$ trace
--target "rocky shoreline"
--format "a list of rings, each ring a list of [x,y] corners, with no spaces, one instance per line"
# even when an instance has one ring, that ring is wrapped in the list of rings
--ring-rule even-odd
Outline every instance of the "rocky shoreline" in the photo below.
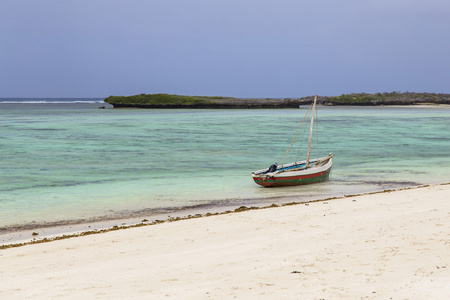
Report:
[[[300,105],[309,103],[299,99],[239,99],[237,100],[225,100],[209,101],[204,103],[186,104],[181,103],[177,104],[170,103],[152,104],[126,103],[122,103],[118,104],[110,103],[116,108],[151,108],[155,109],[174,108],[185,108],[208,109],[238,109],[253,108],[257,109],[272,108],[298,108]]]
[[[119,96],[111,96],[103,100],[107,103],[113,105],[114,108],[141,108],[156,109],[179,108],[212,109],[261,109],[266,108],[270,109],[279,108],[297,108],[302,105],[309,105],[313,100],[313,96],[309,96],[300,98],[287,98],[283,99],[269,98],[242,98],[220,97],[187,96],[160,94],[142,94],[138,95],[125,97]],[[370,94],[362,93],[346,94],[339,96],[318,96],[318,104],[329,106],[372,106],[395,105],[445,104],[450,104],[450,94],[420,93],[401,93],[394,92],[390,93],[384,93]]]

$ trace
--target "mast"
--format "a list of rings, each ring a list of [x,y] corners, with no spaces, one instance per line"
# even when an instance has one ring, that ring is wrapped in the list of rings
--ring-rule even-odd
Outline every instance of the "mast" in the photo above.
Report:
[[[313,129],[313,125],[315,112],[315,108],[317,99],[317,95],[314,96],[313,108],[311,117],[310,132],[309,136],[308,149],[306,163],[306,167],[309,167],[310,157],[311,144],[312,140]]]

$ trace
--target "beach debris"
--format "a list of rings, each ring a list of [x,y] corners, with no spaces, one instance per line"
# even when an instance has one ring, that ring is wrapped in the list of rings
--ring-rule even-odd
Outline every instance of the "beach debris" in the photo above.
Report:
[[[234,212],[240,212],[249,210],[251,208],[249,208],[245,206],[240,206],[240,207],[235,209]]]
[[[0,245],[0,250],[28,245],[48,242],[95,234],[100,234],[106,232],[137,227],[157,225],[162,223],[195,218],[206,217],[234,213],[237,212],[228,210],[223,212],[207,213],[203,215],[202,214],[190,215],[182,217],[172,218],[168,220],[158,220],[150,221],[146,219],[141,221],[149,223],[142,223],[118,226],[116,225],[110,228],[95,229],[72,234],[67,234],[50,238],[34,239],[28,242],[7,244]],[[308,203],[302,202],[297,202],[283,203],[279,205],[279,207],[303,204],[308,207],[310,203],[313,203],[339,199],[339,197],[332,197],[329,198],[310,201]],[[276,206],[273,203],[271,206],[259,207],[250,207],[243,206],[241,207],[244,211],[254,209],[263,209]],[[364,194],[367,195],[386,193],[386,191],[379,192],[375,192]],[[409,187],[407,188],[400,189],[397,191],[413,189],[418,187]],[[361,196],[359,195],[347,195],[342,198]],[[438,268],[448,268],[445,264],[444,266],[435,266]],[[36,232],[33,232],[33,236],[40,235]],[[374,240],[367,240],[366,243],[370,242],[374,242]],[[446,246],[450,242],[446,241],[444,243]],[[427,187],[430,185],[419,186],[422,187]],[[449,182],[442,185],[450,184]],[[296,271],[300,274],[302,272]],[[354,198],[353,201],[357,201]],[[35,221],[31,222],[35,224]]]

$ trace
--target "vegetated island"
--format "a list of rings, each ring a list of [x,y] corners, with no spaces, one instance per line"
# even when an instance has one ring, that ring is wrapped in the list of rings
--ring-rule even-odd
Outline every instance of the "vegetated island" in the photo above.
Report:
[[[236,109],[247,108],[297,108],[301,105],[310,104],[313,100],[313,96],[280,99],[274,98],[239,98],[216,96],[192,96],[165,94],[141,94],[130,96],[111,96],[103,100],[107,103],[113,105],[114,108],[215,108],[219,109],[230,108]],[[406,93],[394,92],[389,93],[377,93],[373,94],[361,93],[344,94],[339,96],[318,96],[318,104],[331,106],[338,105],[377,106],[386,105],[406,105],[429,104],[450,104],[450,94],[422,93],[404,92]]]

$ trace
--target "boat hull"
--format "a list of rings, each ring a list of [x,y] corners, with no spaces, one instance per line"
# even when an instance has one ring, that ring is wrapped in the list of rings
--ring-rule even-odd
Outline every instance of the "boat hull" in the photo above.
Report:
[[[269,173],[265,170],[256,171],[252,173],[253,180],[259,185],[266,187],[287,186],[292,186],[308,184],[317,183],[325,181],[329,178],[331,172],[332,166],[332,154],[327,158],[322,158],[317,160],[323,160],[324,162],[322,165],[304,169],[302,170],[297,170],[289,171],[289,167],[294,164],[287,165],[286,171]]]
[[[287,176],[283,177],[275,177],[253,176],[254,181],[259,185],[266,187],[287,186],[291,186],[309,184],[316,183],[328,180],[331,172],[331,166],[328,170],[306,175]]]

